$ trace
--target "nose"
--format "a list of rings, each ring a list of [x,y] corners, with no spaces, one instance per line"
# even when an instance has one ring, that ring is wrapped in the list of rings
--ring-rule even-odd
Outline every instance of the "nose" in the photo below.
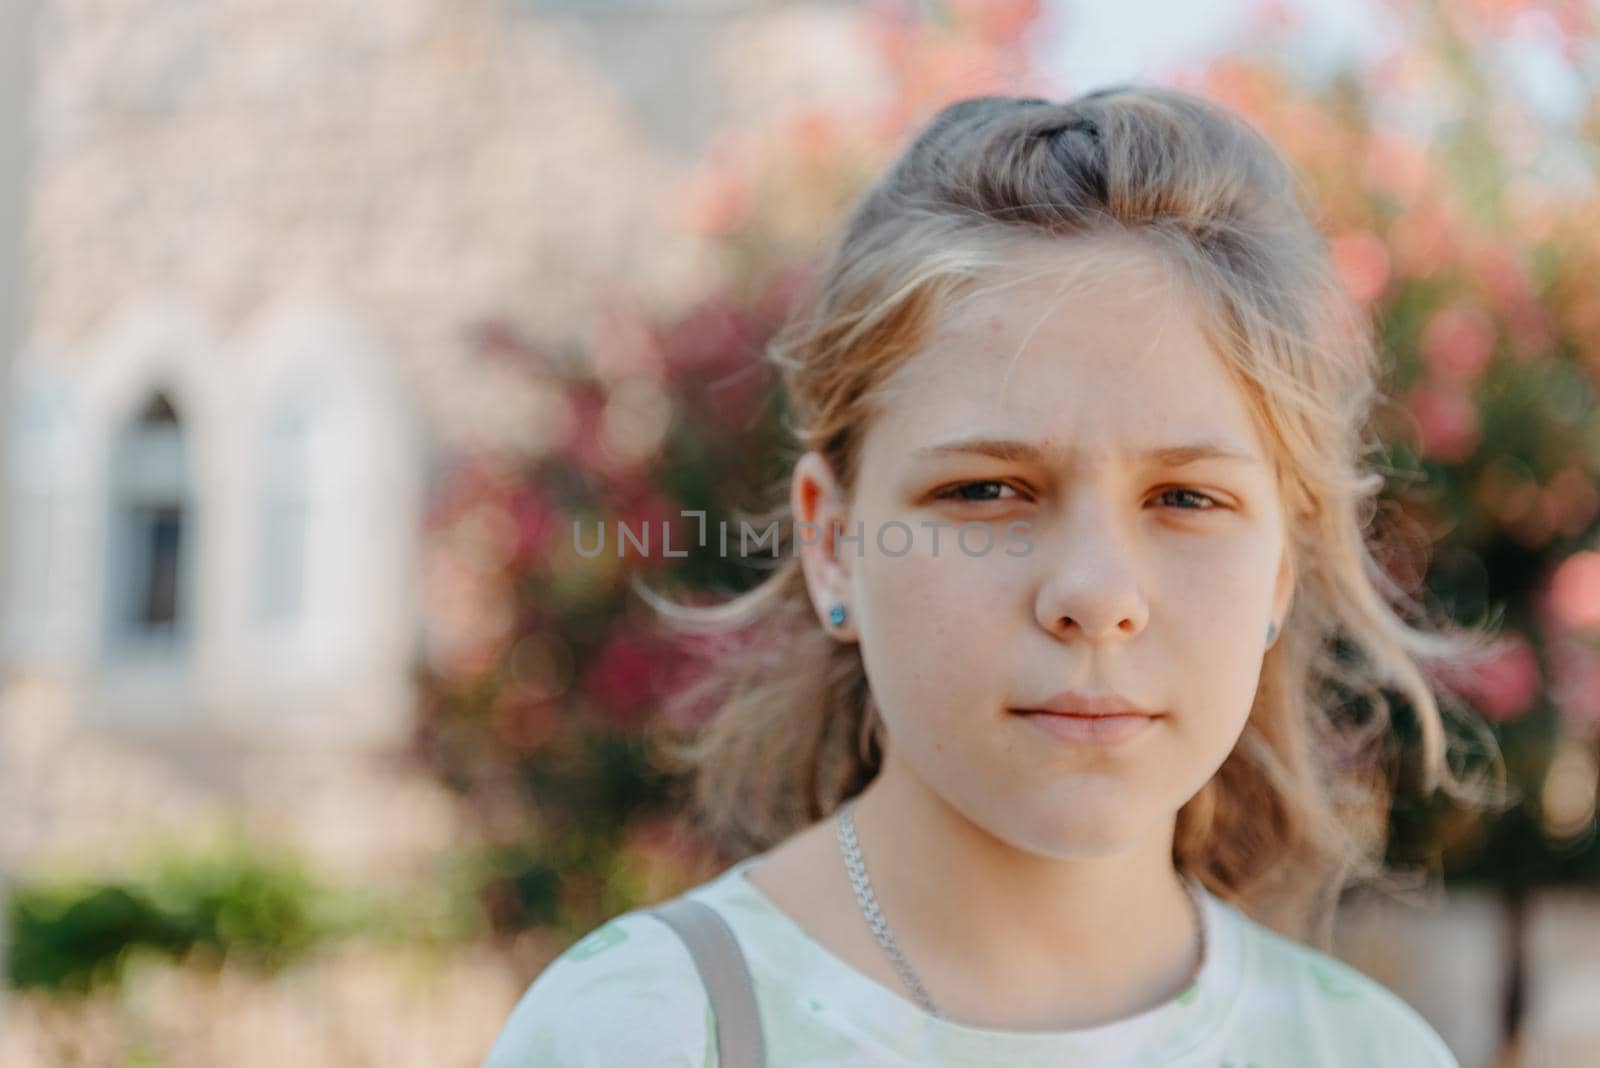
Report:
[[[1063,639],[1076,632],[1083,639],[1102,641],[1136,635],[1146,626],[1149,610],[1131,532],[1124,529],[1113,509],[1101,497],[1086,490],[1069,502],[1053,536],[1041,540],[1037,549],[1044,564],[1035,597],[1036,621],[1053,636]]]

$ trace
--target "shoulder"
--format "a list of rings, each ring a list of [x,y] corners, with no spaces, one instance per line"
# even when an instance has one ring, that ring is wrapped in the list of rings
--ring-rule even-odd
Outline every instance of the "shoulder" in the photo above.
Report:
[[[603,924],[569,947],[536,977],[515,1006],[482,1068],[597,1068],[622,1064],[647,1068],[707,1068],[715,1063],[710,1003],[692,958],[677,934],[662,921],[637,908]]]
[[[1459,1062],[1433,1026],[1413,1007],[1381,983],[1338,958],[1284,936],[1264,926],[1251,923],[1254,958],[1250,1000],[1297,1031],[1299,1041],[1317,1048],[1329,1064],[1360,1064],[1373,1068],[1460,1068]]]

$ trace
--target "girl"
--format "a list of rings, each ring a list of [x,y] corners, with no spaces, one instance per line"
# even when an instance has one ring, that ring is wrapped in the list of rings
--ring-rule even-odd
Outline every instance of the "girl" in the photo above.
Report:
[[[1424,625],[1365,537],[1384,478],[1363,466],[1378,369],[1376,345],[1341,289],[1291,168],[1245,121],[1204,99],[1166,87],[1118,86],[1062,103],[1030,98],[972,98],[942,109],[854,209],[823,272],[768,354],[782,371],[798,453],[780,506],[782,563],[762,586],[718,608],[652,602],[680,626],[734,637],[683,707],[715,699],[709,727],[670,753],[696,772],[695,808],[710,838],[742,861],[682,896],[708,910],[629,911],[571,947],[530,985],[489,1057],[488,1066],[1126,1066],[1440,1068],[1457,1063],[1438,1035],[1396,995],[1330,955],[1332,910],[1345,886],[1380,881],[1389,790],[1383,691],[1402,695],[1418,728],[1423,789],[1482,804],[1494,784],[1455,776],[1430,668],[1483,655],[1484,635]],[[716,957],[700,934],[731,933]]]

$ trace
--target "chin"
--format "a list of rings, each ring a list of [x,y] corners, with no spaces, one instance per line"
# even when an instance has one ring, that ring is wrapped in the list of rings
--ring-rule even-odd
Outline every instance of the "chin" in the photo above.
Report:
[[[1070,859],[1083,860],[1105,858],[1122,854],[1134,849],[1138,843],[1133,834],[1117,835],[1102,833],[1087,832],[1080,835],[1059,835],[1049,855],[1065,860]]]
[[[1113,856],[1137,847],[1148,836],[1149,828],[1129,818],[1126,806],[1109,803],[1073,804],[1069,802],[1058,803],[1049,811],[1036,811],[1029,819],[1026,826],[1016,828],[1019,846],[1035,853],[1060,859],[1090,859]]]

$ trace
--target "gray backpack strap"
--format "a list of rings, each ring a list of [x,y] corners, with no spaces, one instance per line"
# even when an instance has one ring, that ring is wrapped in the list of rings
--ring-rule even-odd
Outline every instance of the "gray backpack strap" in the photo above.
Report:
[[[645,910],[673,928],[685,943],[702,978],[712,1004],[717,1034],[718,1068],[763,1068],[765,1062],[764,1041],[752,980],[743,954],[728,923],[712,907],[681,895]]]

